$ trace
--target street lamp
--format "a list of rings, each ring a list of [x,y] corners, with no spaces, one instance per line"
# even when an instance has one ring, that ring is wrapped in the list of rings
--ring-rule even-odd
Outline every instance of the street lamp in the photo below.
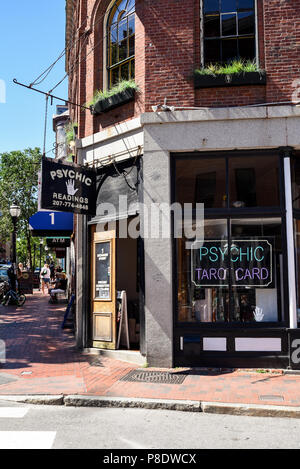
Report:
[[[9,210],[12,220],[13,226],[13,230],[12,249],[13,247],[12,254],[12,263],[14,267],[15,270],[16,266],[16,226],[17,220],[21,213],[21,211],[20,207],[15,204],[12,204]]]

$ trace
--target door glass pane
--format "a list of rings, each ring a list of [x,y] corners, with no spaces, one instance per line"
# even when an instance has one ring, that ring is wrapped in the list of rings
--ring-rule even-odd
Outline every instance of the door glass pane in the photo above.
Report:
[[[205,209],[210,208],[222,208],[226,207],[226,160],[223,158],[201,158],[193,160],[185,159],[178,159],[176,162],[176,201],[182,203],[191,203],[194,205],[197,203],[203,203]]]
[[[258,157],[255,156],[251,157],[235,157],[229,158],[229,192],[230,206],[236,208],[262,206],[279,206],[279,179],[278,174],[279,172],[277,156],[262,156]]]
[[[95,299],[111,299],[111,279],[110,266],[111,262],[110,255],[110,241],[95,244],[95,267]]]
[[[229,316],[229,297],[227,268],[224,258],[224,250],[226,250],[227,240],[227,220],[204,220],[204,241],[195,241],[190,250],[190,245],[187,245],[184,237],[177,240],[178,308],[178,321],[183,322],[223,322],[228,320]]]
[[[281,226],[281,219],[236,219],[231,221],[231,240],[230,261],[231,283],[231,321],[252,322],[277,322],[283,309],[283,260]]]

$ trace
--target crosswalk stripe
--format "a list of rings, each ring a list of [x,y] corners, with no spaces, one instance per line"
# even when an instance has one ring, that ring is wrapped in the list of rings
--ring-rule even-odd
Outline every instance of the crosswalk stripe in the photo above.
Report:
[[[3,418],[24,418],[27,413],[29,409],[28,408],[8,407],[0,407],[0,419]]]
[[[56,432],[46,431],[0,431],[0,449],[51,449],[54,442],[56,436]]]

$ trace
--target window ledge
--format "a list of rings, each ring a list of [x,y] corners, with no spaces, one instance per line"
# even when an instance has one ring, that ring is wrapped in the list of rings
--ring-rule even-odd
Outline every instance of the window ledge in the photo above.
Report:
[[[107,112],[119,106],[127,103],[134,100],[136,90],[133,88],[129,88],[125,90],[107,98],[97,101],[92,107],[91,111],[93,115],[98,115],[102,113]]]
[[[265,71],[258,71],[256,72],[246,72],[238,74],[228,74],[206,75],[202,75],[198,73],[194,73],[194,81],[195,89],[203,88],[224,87],[238,86],[257,85],[266,85],[266,75]]]

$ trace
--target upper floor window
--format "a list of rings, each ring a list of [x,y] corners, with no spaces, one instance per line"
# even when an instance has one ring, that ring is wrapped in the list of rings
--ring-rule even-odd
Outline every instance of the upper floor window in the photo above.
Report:
[[[206,66],[212,63],[226,64],[236,59],[247,60],[254,60],[255,56],[255,0],[203,0],[204,36],[204,62]]]
[[[111,87],[122,80],[134,79],[135,71],[135,0],[116,0],[112,6],[108,17],[107,30],[107,53],[108,87]]]

